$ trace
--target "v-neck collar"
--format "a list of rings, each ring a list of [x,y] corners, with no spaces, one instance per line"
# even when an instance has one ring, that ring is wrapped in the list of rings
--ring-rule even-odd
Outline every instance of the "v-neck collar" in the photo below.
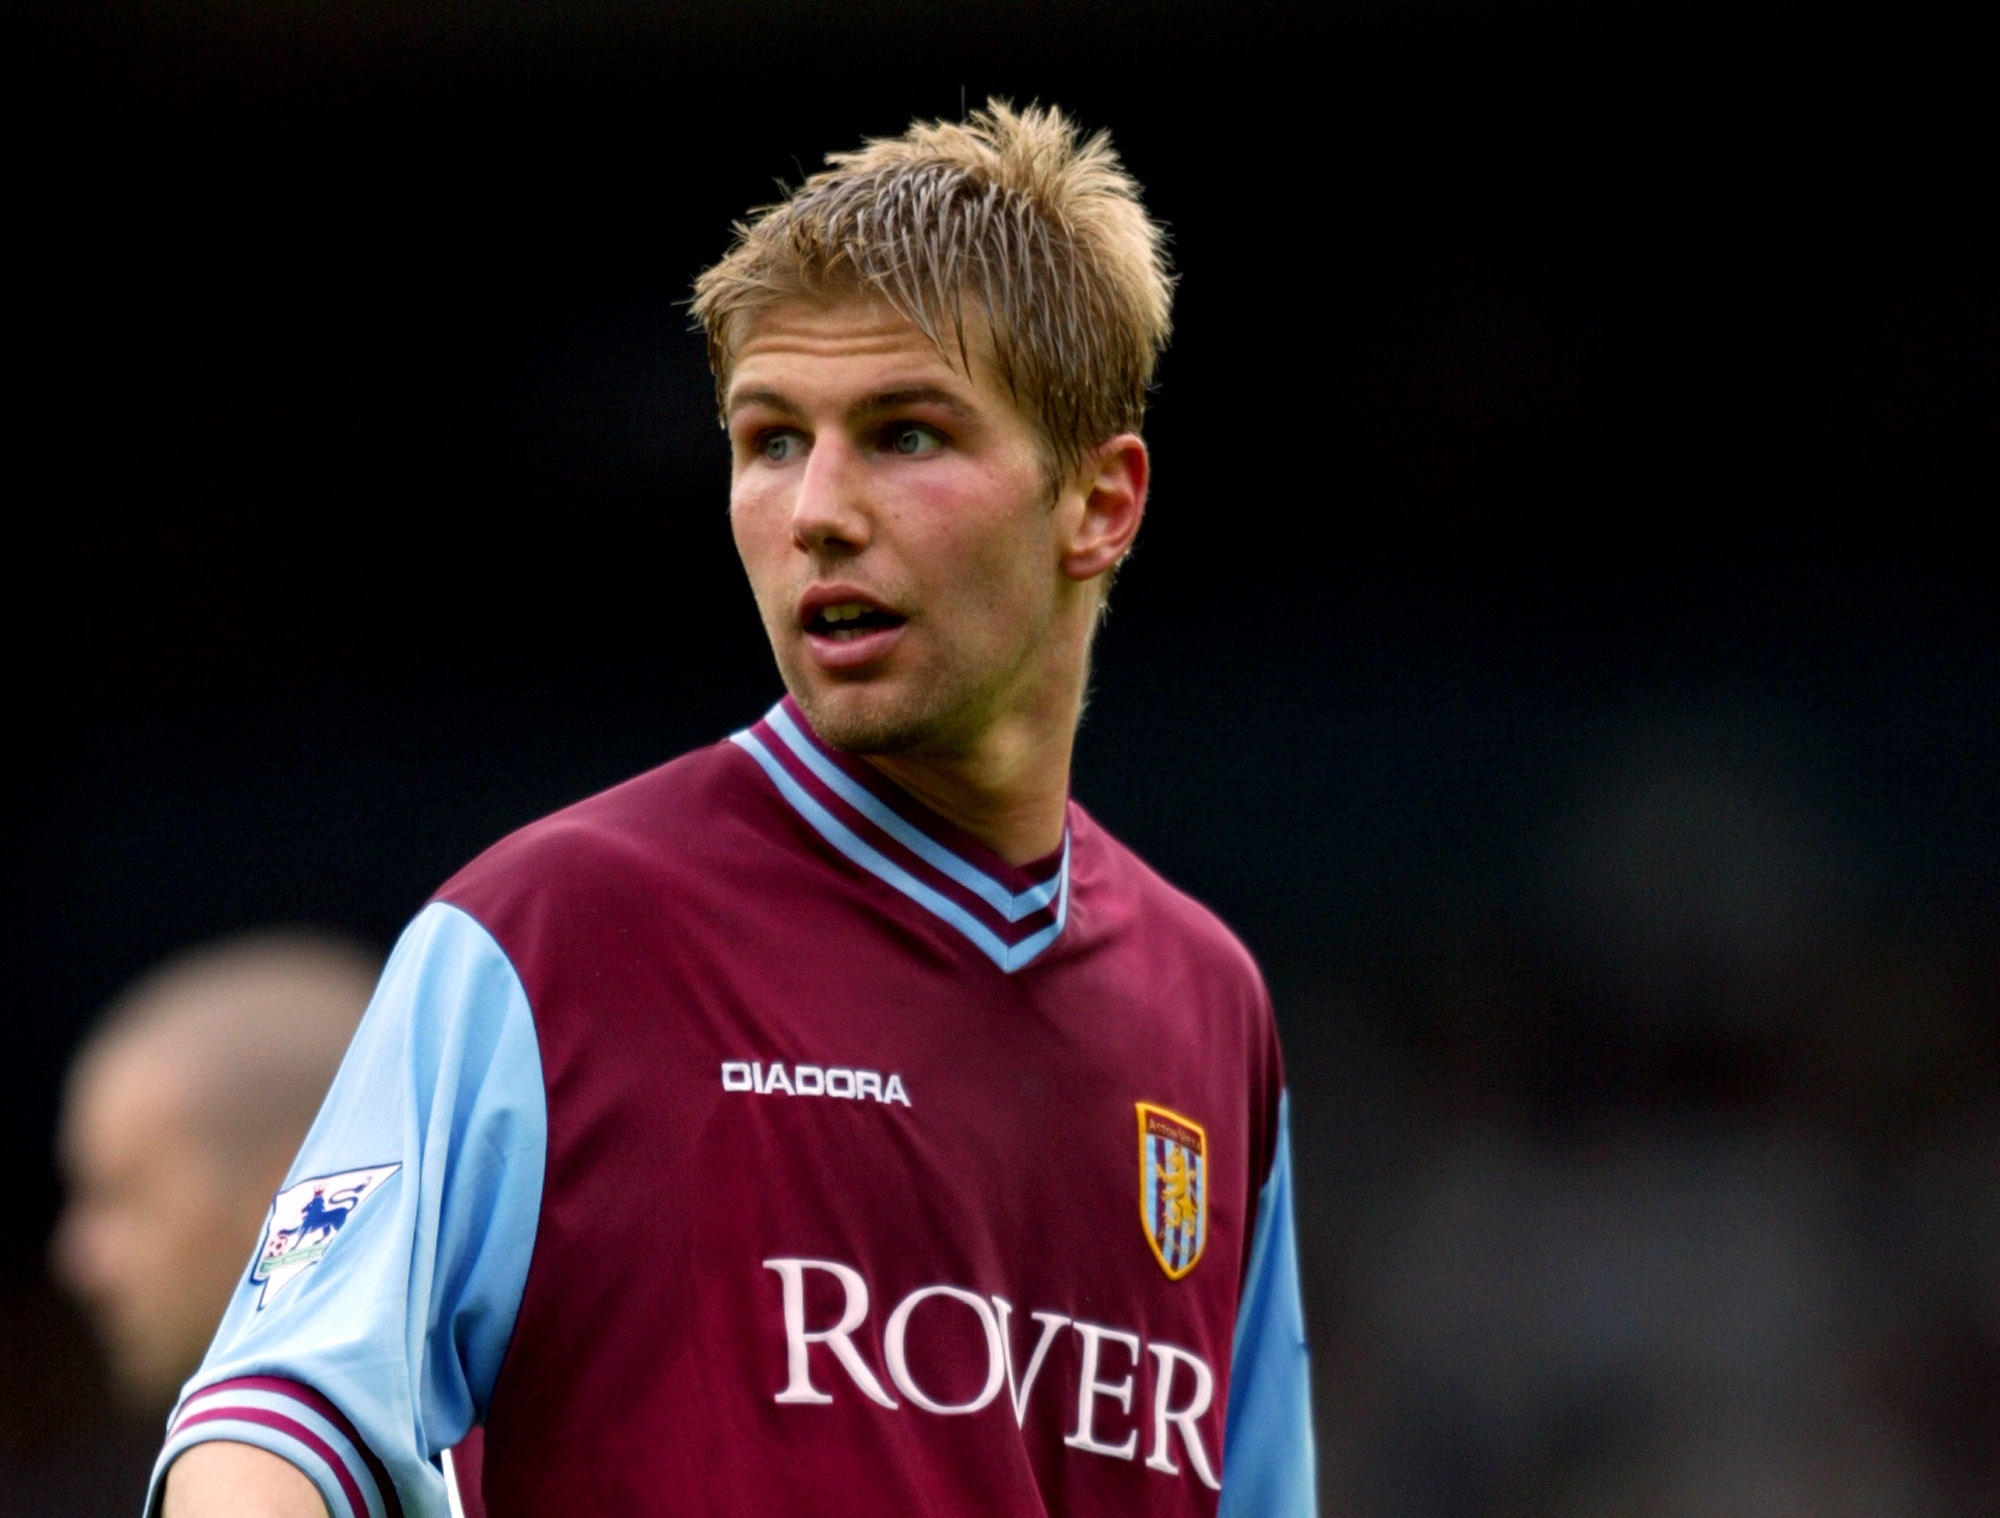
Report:
[[[1012,866],[975,839],[944,821],[858,758],[829,747],[814,732],[789,695],[752,726],[730,738],[754,758],[784,798],[830,846],[967,938],[1003,971],[1012,972],[1033,961],[1059,937],[1068,917],[1071,836],[1067,824],[1059,850],[1024,866]]]

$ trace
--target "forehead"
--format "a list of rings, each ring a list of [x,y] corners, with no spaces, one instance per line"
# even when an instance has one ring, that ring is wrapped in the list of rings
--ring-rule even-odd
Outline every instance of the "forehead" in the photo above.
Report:
[[[803,383],[919,383],[942,386],[985,398],[1006,399],[993,372],[992,343],[982,314],[975,309],[965,311],[965,354],[961,355],[954,340],[944,352],[914,322],[881,299],[859,294],[825,301],[794,298],[778,302],[743,318],[734,348],[725,406],[749,393]]]

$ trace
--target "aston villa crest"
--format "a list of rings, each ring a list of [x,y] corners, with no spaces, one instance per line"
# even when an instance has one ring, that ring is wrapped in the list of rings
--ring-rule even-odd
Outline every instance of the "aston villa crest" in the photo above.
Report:
[[[1205,1131],[1199,1124],[1166,1109],[1143,1102],[1138,1103],[1140,1211],[1148,1242],[1170,1280],[1185,1276],[1197,1263],[1206,1241],[1208,1185]]]

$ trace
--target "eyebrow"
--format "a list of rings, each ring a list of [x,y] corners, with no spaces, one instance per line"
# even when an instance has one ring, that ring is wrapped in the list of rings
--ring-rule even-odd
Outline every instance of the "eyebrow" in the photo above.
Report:
[[[796,414],[796,409],[789,400],[779,392],[769,389],[757,388],[733,393],[727,400],[726,411],[731,418],[740,411],[752,407],[763,407],[788,415]]]
[[[951,413],[956,417],[965,418],[971,416],[972,408],[955,392],[936,385],[917,385],[878,393],[864,398],[848,410],[850,419],[860,418],[919,405],[933,406]]]
[[[937,385],[920,384],[873,393],[861,398],[848,408],[846,415],[850,423],[917,405],[933,406],[951,413],[955,418],[966,419],[973,415],[973,408],[953,391]],[[798,406],[780,391],[759,387],[738,392],[729,398],[726,412],[731,418],[746,408],[762,407],[787,417],[796,417],[801,414]]]

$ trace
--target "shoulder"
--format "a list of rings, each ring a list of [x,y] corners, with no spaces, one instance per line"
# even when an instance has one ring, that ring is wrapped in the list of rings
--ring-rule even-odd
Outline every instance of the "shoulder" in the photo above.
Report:
[[[1169,881],[1077,807],[1072,808],[1074,910],[1087,916],[1087,956],[1103,959],[1100,980],[1117,986],[1119,995],[1144,1009],[1146,1047],[1157,1071],[1168,1077],[1178,1067],[1184,1090],[1233,1091],[1243,1118],[1247,1176],[1267,1176],[1277,1148],[1284,1068],[1271,998],[1252,952],[1215,912]],[[1170,1077],[1161,1089],[1176,1089]]]
[[[727,740],[692,752],[530,824],[494,844],[442,885],[432,900],[458,908],[488,931],[516,967],[539,1009],[550,967],[601,964],[625,958],[634,942],[656,941],[698,901],[736,901],[756,891],[758,870],[795,853],[792,821],[772,796],[754,762]]]
[[[1269,1011],[1263,979],[1253,955],[1238,936],[1213,910],[1167,879],[1076,804],[1071,804],[1074,886],[1095,927],[1106,932],[1143,939],[1148,954],[1158,955],[1235,985]]]
[[[502,904],[528,897],[564,896],[603,891],[635,876],[658,877],[713,846],[710,839],[753,823],[754,769],[731,742],[724,741],[696,750],[528,824],[491,845],[441,886],[435,899],[456,905],[483,920]]]

